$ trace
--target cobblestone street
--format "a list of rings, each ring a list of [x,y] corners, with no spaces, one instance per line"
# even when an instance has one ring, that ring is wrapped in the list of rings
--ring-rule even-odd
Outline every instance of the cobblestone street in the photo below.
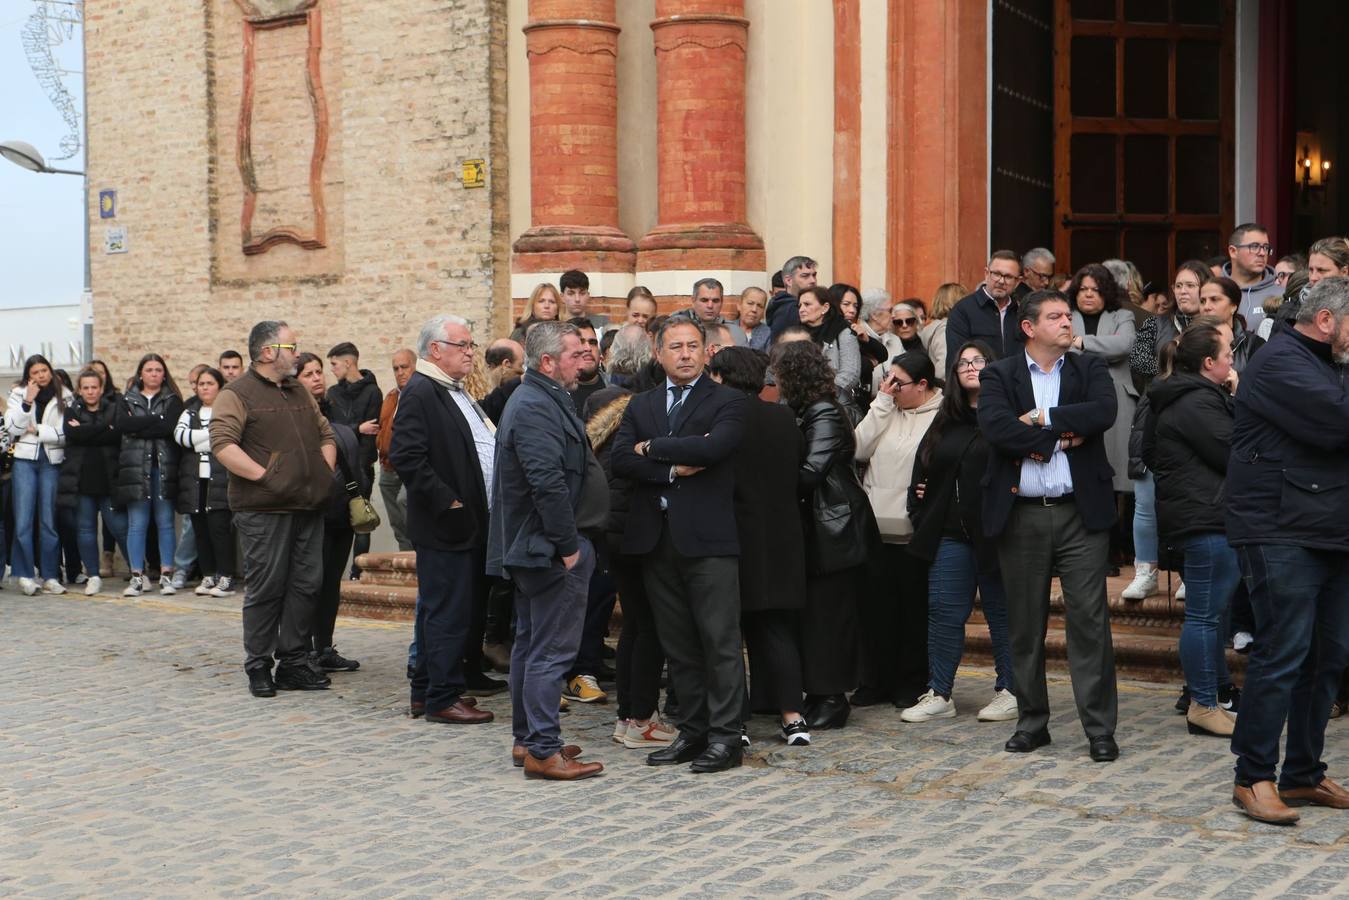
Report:
[[[339,649],[363,663],[358,673],[338,674],[329,692],[251,699],[241,669],[237,602],[23,596],[0,592],[0,617],[10,638],[0,678],[0,894],[8,896],[523,896],[952,897],[1074,896],[1223,897],[1343,895],[1349,883],[1349,814],[1309,808],[1296,829],[1257,825],[1240,816],[1229,802],[1231,758],[1224,741],[1188,737],[1170,686],[1121,685],[1121,760],[1109,766],[1090,763],[1065,680],[1054,682],[1053,746],[1023,757],[1001,751],[1011,724],[976,724],[974,714],[992,689],[988,672],[964,670],[957,684],[958,719],[904,726],[891,707],[858,710],[847,730],[817,735],[815,747],[785,749],[770,718],[755,720],[753,758],[740,770],[712,777],[643,766],[643,754],[611,743],[612,706],[572,706],[563,734],[607,765],[603,777],[571,784],[528,782],[510,764],[506,696],[481,701],[499,717],[488,727],[437,726],[407,718],[403,668],[409,625],[343,619],[338,626]],[[1332,776],[1349,776],[1347,725],[1332,721],[1328,749]]]

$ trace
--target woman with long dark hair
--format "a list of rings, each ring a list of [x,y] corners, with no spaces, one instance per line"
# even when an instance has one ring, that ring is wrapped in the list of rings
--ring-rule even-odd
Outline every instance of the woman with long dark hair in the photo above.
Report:
[[[89,577],[85,589],[87,596],[99,593],[102,587],[98,541],[99,516],[115,537],[104,545],[111,548],[115,541],[127,553],[125,546],[127,531],[126,512],[113,505],[112,496],[117,477],[121,437],[115,427],[115,406],[105,393],[102,373],[91,366],[79,373],[77,385],[79,400],[67,410],[65,427],[66,453],[59,480],[58,506],[74,510],[80,556]]]
[[[808,330],[814,343],[821,349],[823,357],[833,369],[837,396],[844,405],[850,403],[854,389],[859,385],[861,369],[861,355],[856,338],[828,289],[820,286],[804,289],[798,298],[798,313],[802,326]]]
[[[858,647],[857,594],[868,557],[879,540],[876,523],[854,465],[856,446],[850,419],[838,401],[835,371],[815,343],[800,341],[780,344],[774,348],[771,367],[783,399],[798,416],[805,441],[805,455],[797,477],[802,504],[806,567],[806,602],[799,621],[798,635],[802,664],[802,682],[806,695],[804,713],[809,731],[843,727],[851,711],[846,694],[858,684]]]
[[[1215,317],[1228,326],[1231,331],[1232,368],[1239,373],[1244,370],[1251,357],[1266,341],[1247,329],[1245,321],[1238,311],[1242,301],[1242,289],[1235,281],[1223,275],[1207,281],[1200,290],[1200,307],[1202,315]]]
[[[942,404],[918,447],[909,490],[908,509],[915,529],[907,547],[910,553],[930,564],[928,638],[929,690],[900,715],[905,722],[923,722],[957,715],[951,695],[955,675],[963,653],[965,629],[977,591],[990,634],[996,672],[993,700],[978,712],[978,721],[1009,721],[1017,718],[1018,708],[1014,693],[1005,591],[1001,581],[996,542],[984,535],[981,512],[983,477],[987,468],[989,448],[978,426],[977,415],[981,371],[996,358],[989,344],[975,339],[958,348]]]
[[[830,302],[836,304],[842,316],[858,342],[861,359],[861,373],[868,373],[875,366],[885,361],[890,355],[887,348],[878,336],[874,336],[862,318],[862,304],[860,291],[854,286],[840,282],[829,287]]]
[[[56,377],[49,361],[43,355],[32,355],[25,360],[22,378],[9,394],[5,419],[13,444],[13,464],[11,490],[15,529],[11,566],[23,593],[32,597],[40,589],[46,593],[59,594],[66,592],[59,578],[59,537],[57,531],[57,501],[60,466],[64,458],[64,411],[74,400]],[[35,558],[35,531],[37,554]]]
[[[203,577],[193,592],[200,596],[228,597],[234,595],[235,552],[227,490],[229,473],[210,451],[209,426],[215,399],[225,383],[223,373],[206,365],[194,378],[195,397],[188,401],[175,426],[174,439],[184,450],[180,461],[177,506],[179,514],[190,517],[196,541],[198,564]]]
[[[114,547],[120,548],[125,560],[126,552],[126,532],[125,510],[113,507],[120,519],[121,534],[115,534],[106,516],[102,521],[102,554],[100,560],[100,575],[105,578],[114,575]],[[89,367],[100,374],[103,387],[103,397],[115,413],[121,398],[121,393],[106,363],[100,359],[90,360]]]
[[[122,436],[117,484],[113,495],[127,510],[131,579],[124,596],[139,597],[148,586],[145,574],[147,534],[152,515],[156,528],[161,569],[159,586],[161,594],[174,594],[172,565],[176,543],[174,501],[177,490],[179,451],[172,434],[184,407],[181,395],[161,355],[151,353],[143,356],[118,405],[115,426]]]

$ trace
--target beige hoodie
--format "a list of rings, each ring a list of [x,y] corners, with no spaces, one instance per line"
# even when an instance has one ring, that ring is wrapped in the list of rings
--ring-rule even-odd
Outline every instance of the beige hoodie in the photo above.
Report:
[[[938,392],[916,409],[899,409],[888,394],[880,393],[872,403],[869,412],[855,430],[858,461],[870,461],[862,482],[870,501],[883,539],[886,543],[907,543],[914,531],[907,511],[908,493],[917,449],[941,405],[943,395]]]

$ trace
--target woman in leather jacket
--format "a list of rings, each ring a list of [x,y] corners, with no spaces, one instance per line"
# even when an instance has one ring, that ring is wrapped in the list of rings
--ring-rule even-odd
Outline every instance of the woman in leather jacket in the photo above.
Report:
[[[879,530],[853,464],[856,446],[851,421],[839,403],[833,370],[815,343],[794,342],[778,345],[773,354],[772,368],[783,399],[797,413],[807,452],[798,473],[805,545],[807,597],[799,622],[802,680],[806,698],[803,711],[810,731],[844,727],[851,709],[845,694],[856,687],[858,678],[857,596],[870,550],[879,544]]]

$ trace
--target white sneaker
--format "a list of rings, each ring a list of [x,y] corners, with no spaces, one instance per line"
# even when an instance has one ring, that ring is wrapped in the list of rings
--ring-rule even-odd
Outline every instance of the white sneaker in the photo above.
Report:
[[[57,579],[47,579],[42,586],[43,593],[57,595],[66,593],[65,588]]]
[[[1019,715],[1018,703],[1015,696],[1009,691],[1005,689],[997,689],[995,693],[993,700],[977,713],[977,720],[983,722],[1011,721],[1017,719]]]
[[[219,576],[216,580],[214,587],[210,591],[210,595],[214,597],[221,598],[234,596],[235,592],[232,578],[228,576]]]
[[[629,727],[629,720],[620,718],[616,719],[612,739],[616,743],[623,744],[625,738]]]
[[[1178,601],[1184,601],[1186,597],[1186,590],[1183,582],[1181,582],[1178,587],[1175,593],[1175,599]]]
[[[1158,588],[1158,574],[1155,565],[1150,563],[1135,561],[1136,573],[1131,583],[1122,591],[1121,598],[1127,601],[1140,601],[1157,592]]]
[[[173,578],[161,575],[159,582],[161,595],[175,595],[177,590],[175,586]]]
[[[128,587],[123,592],[123,596],[134,597],[138,597],[142,595],[145,587],[145,576],[141,574],[132,574]]]
[[[1239,631],[1233,635],[1233,649],[1237,652],[1246,652],[1253,642],[1253,637],[1249,632]]]
[[[627,732],[622,742],[625,748],[634,749],[668,746],[678,734],[678,730],[653,716],[645,725],[630,720]]]
[[[903,710],[900,717],[902,721],[910,723],[919,723],[939,718],[952,718],[957,715],[956,708],[952,700],[942,698],[932,690],[928,691],[918,698],[918,702],[913,706]]]
[[[201,596],[206,596],[210,595],[212,590],[215,586],[216,580],[214,576],[205,576],[194,590],[194,594]]]
[[[88,596],[92,596],[97,594],[101,591],[102,581],[100,576],[95,575],[86,580],[84,594]]]
[[[18,580],[19,587],[23,594],[29,596],[33,596],[37,594],[39,589],[39,585],[35,579],[31,578],[20,577]]]
[[[172,587],[176,590],[184,589],[186,586],[186,573],[182,570],[177,570],[172,575],[170,581]]]
[[[89,577],[83,572],[82,572],[75,576],[74,583],[77,585],[81,585],[87,583]]]

